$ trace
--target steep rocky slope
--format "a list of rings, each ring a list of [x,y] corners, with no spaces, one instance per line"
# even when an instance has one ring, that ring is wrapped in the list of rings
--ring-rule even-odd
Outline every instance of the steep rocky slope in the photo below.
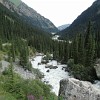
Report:
[[[61,80],[60,84],[59,97],[60,95],[63,99],[61,100],[100,100],[100,90],[95,87],[89,82],[84,81],[80,81],[76,79],[72,78],[68,78],[70,79],[65,79]]]
[[[12,3],[12,0],[0,0],[0,4],[1,3],[13,12],[15,12],[20,15],[21,18],[25,20],[24,21],[28,22],[28,23],[33,25],[34,26],[41,28],[49,32],[57,32],[58,30],[54,24],[48,19],[42,16],[33,9],[27,6],[26,4],[19,0],[18,2],[14,2],[14,0]]]

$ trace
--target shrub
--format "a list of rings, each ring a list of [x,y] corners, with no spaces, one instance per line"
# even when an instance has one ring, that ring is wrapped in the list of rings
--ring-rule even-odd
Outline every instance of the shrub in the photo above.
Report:
[[[43,73],[41,73],[39,69],[37,69],[33,68],[32,70],[36,77],[36,79],[40,79],[44,77]]]
[[[27,70],[32,71],[32,66],[31,62],[28,62],[27,64],[27,68],[25,69],[29,69]]]
[[[68,65],[68,69],[70,74],[74,76],[75,78],[85,81],[89,81],[93,82],[93,79],[94,81],[96,74],[95,76],[95,72],[94,72],[92,67],[86,67],[80,64],[74,64],[74,60],[73,59],[69,59],[67,63]]]
[[[74,59],[69,59],[67,63],[69,69],[71,70],[74,65]]]
[[[27,100],[29,96],[31,96],[35,98],[36,100],[40,100],[40,98],[43,98],[43,100],[57,100],[55,99],[50,99],[53,98],[57,98],[57,96],[53,93],[51,93],[51,91],[50,86],[49,86],[45,84],[39,80],[29,80],[31,79],[25,80],[21,78],[16,74],[14,74],[13,78],[13,84],[11,80],[12,80],[9,76],[10,75],[5,74],[7,75],[0,75],[3,77],[0,77],[0,83],[2,83],[4,84],[0,84],[0,86],[2,85],[3,88],[6,92],[11,94],[15,99],[11,99],[9,100],[16,100],[16,99],[19,100]],[[3,98],[2,100],[4,100]]]
[[[86,70],[84,66],[80,64],[75,65],[75,63],[72,68],[72,74],[73,74],[75,78],[84,80],[84,78],[85,80],[87,76],[86,75],[86,71],[84,70]]]

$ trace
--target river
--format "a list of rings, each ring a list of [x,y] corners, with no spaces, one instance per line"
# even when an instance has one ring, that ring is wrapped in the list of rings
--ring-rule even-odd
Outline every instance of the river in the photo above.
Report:
[[[64,69],[61,68],[66,67],[68,66],[66,65],[58,63],[56,60],[50,60],[49,63],[45,64],[41,64],[41,63],[43,56],[36,56],[34,59],[34,61],[31,61],[33,68],[37,68],[38,69],[44,74],[44,78],[42,78],[42,81],[46,83],[47,84],[51,85],[52,87],[52,92],[54,92],[57,96],[59,91],[59,87],[60,85],[59,84],[61,79],[68,78],[70,77],[67,71],[66,73]],[[46,68],[44,67],[48,65],[56,66],[59,68],[54,69]],[[100,88],[100,81],[96,81],[97,82],[94,84],[92,84],[98,88]]]

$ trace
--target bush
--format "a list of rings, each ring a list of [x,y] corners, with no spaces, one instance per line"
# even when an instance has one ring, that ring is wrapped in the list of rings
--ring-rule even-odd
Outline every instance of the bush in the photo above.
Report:
[[[32,71],[32,66],[31,62],[28,62],[27,65],[26,69],[30,71]]]
[[[6,92],[11,94],[15,99],[11,99],[9,100],[16,100],[16,99],[19,100],[28,100],[28,97],[35,98],[35,100],[40,100],[40,98],[43,98],[43,100],[57,100],[55,99],[50,99],[53,98],[57,98],[57,96],[53,93],[51,93],[51,91],[50,86],[49,86],[45,84],[39,80],[25,80],[21,78],[16,74],[14,74],[13,79],[13,84],[12,82],[12,78],[9,77],[9,75],[1,75],[0,80],[0,87],[1,85]],[[4,100],[3,98],[2,100]]]
[[[2,68],[2,62],[0,62],[0,68]]]
[[[5,68],[3,72],[1,73],[4,75],[9,75],[9,68]]]
[[[80,64],[74,64],[74,59],[69,59],[67,63],[68,67],[68,69],[67,69],[71,75],[72,75],[76,78],[84,81],[89,81],[93,82],[94,78],[95,80],[96,78],[95,70],[91,67],[86,67]]]
[[[0,100],[17,100],[17,99],[13,97],[10,93],[4,92],[6,93],[2,93],[2,96],[0,93]]]
[[[2,80],[3,80],[4,77],[2,76],[0,76],[0,100],[17,100],[13,95],[8,92],[6,92],[4,88],[3,89],[4,84]]]
[[[23,84],[22,82],[22,90],[23,90],[26,95],[27,93],[27,97],[25,98],[32,97],[30,98],[35,98],[36,100],[40,100],[40,98],[43,98],[43,100],[50,100],[50,97],[55,97],[56,99],[56,96],[52,93],[50,91],[50,86],[49,86],[38,80],[32,80],[34,81],[27,80],[26,82],[25,80]],[[54,100],[56,100],[55,98]]]
[[[74,59],[69,59],[67,63],[67,65],[69,69],[70,71],[74,65]]]
[[[86,75],[86,71],[84,70],[86,70],[84,66],[79,64],[75,65],[75,63],[72,68],[71,74],[72,73],[73,74],[75,78],[83,80],[85,80],[87,76]]]
[[[41,73],[39,69],[37,69],[33,68],[32,70],[36,77],[36,79],[40,79],[44,77],[43,73]]]
[[[54,58],[51,56],[52,55],[47,52],[45,57],[42,59],[48,61],[48,60],[52,60]]]

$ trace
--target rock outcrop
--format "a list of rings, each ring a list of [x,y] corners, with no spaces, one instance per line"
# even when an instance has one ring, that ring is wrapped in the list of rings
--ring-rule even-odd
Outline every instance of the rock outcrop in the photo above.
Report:
[[[13,3],[15,2],[10,2],[13,0],[0,0],[0,4],[1,2],[5,7],[9,9],[10,11],[15,12],[19,15],[20,15],[21,18],[25,21],[34,26],[44,30],[48,32],[57,32],[58,30],[54,24],[48,19],[44,17],[38,13],[33,9],[29,7],[24,3],[23,3],[21,0],[19,4],[14,4],[17,2]]]
[[[97,59],[94,67],[96,71],[97,76],[100,80],[100,59]]]
[[[60,100],[100,100],[100,90],[93,86],[90,82],[84,81],[80,81],[76,79],[72,78],[68,78],[70,79],[64,79],[60,81],[60,86],[59,95],[59,99],[61,96],[62,99]]]
[[[36,77],[37,76],[33,73],[27,70],[25,70],[21,67],[23,66],[18,65],[15,63],[13,63],[13,67],[14,67],[13,71],[19,75],[24,79],[35,79]],[[0,62],[0,73],[1,73],[6,69],[8,69],[8,66],[11,64],[8,62],[3,60],[1,61]]]

